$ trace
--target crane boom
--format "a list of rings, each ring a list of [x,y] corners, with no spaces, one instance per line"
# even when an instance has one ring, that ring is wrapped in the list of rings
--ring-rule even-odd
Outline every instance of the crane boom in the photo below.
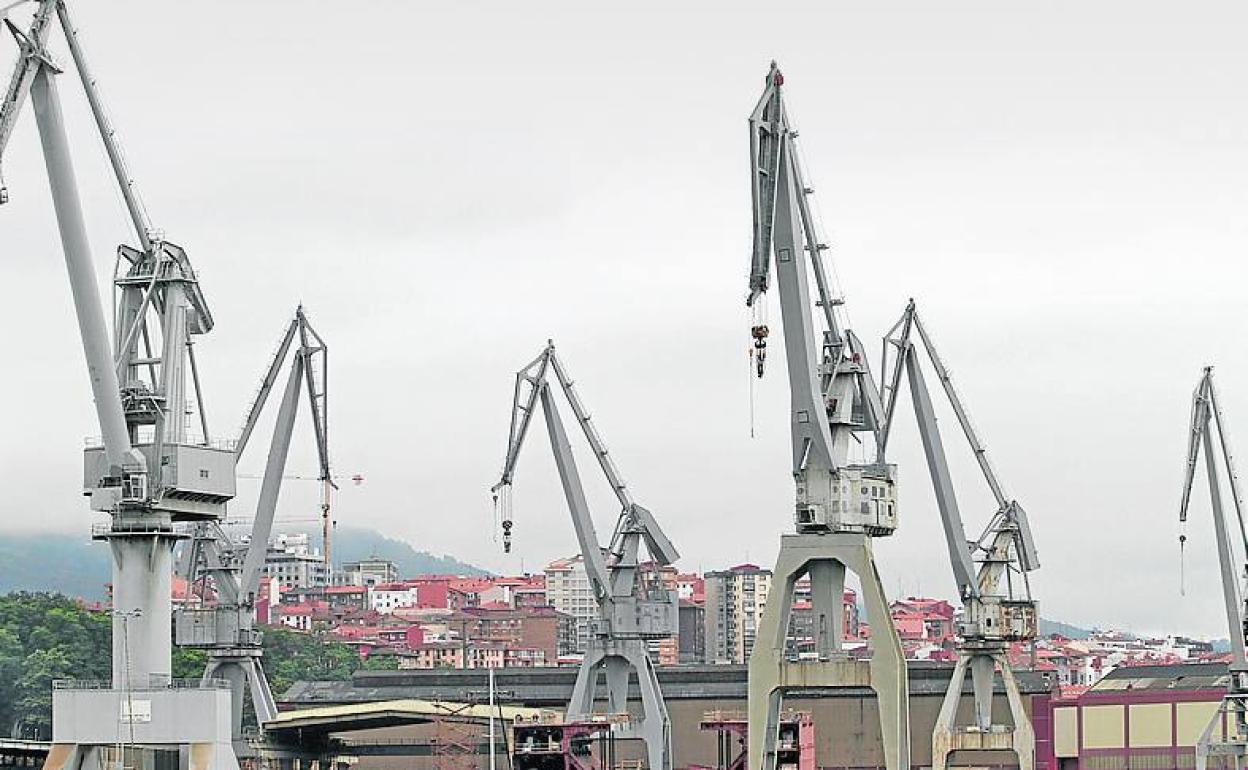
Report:
[[[606,561],[602,551],[569,441],[556,407],[551,398],[549,386],[544,383],[540,388],[540,397],[547,424],[548,432],[565,495],[568,502],[577,539],[595,598],[600,603],[614,601]]]
[[[620,526],[632,520],[645,541],[652,556],[659,564],[666,565],[677,560],[680,556],[652,515],[636,504],[626,483],[580,396],[574,380],[557,353],[553,341],[548,341],[545,350],[516,373],[507,451],[499,481],[491,488],[497,502],[501,495],[505,505],[502,522],[504,550],[509,552],[513,525],[508,497],[518,459],[539,400],[545,405],[542,394],[552,371],[601,469],[625,513],[618,521],[609,551],[618,554],[625,535]]]
[[[1186,469],[1180,501],[1180,522],[1186,521],[1200,453],[1204,453],[1223,596],[1223,601],[1231,642],[1232,664],[1237,670],[1248,672],[1248,658],[1246,641],[1248,610],[1245,606],[1240,579],[1245,565],[1236,565],[1233,542],[1245,542],[1242,507],[1224,423],[1214,387],[1212,367],[1206,367],[1193,396]],[[1220,469],[1225,469],[1232,489],[1232,501],[1236,515],[1235,532],[1224,509],[1220,479]],[[1219,445],[1215,447],[1213,440],[1214,427],[1218,431]]]
[[[1224,418],[1217,398],[1212,366],[1206,366],[1193,394],[1184,479],[1181,489],[1179,512],[1180,522],[1186,522],[1200,454],[1203,450],[1220,578],[1223,606],[1229,633],[1231,658],[1227,694],[1196,742],[1196,770],[1206,770],[1209,756],[1230,756],[1235,767],[1241,767],[1248,756],[1248,673],[1248,607],[1240,581],[1245,572],[1245,564],[1235,560],[1235,542],[1246,543],[1242,503]],[[1224,508],[1220,474],[1223,469],[1227,473],[1235,514],[1234,524]],[[1215,445],[1213,435],[1215,428],[1220,441]]]
[[[37,71],[48,60],[45,49],[57,0],[41,0],[29,28],[25,34],[5,16],[3,22],[17,41],[19,50],[17,61],[3,100],[0,104],[0,162],[10,139],[22,106],[28,95]],[[8,195],[0,164],[0,205],[8,201]]]

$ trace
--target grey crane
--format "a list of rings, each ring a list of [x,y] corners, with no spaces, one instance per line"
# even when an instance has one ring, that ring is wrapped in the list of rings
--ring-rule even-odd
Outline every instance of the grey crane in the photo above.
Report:
[[[102,440],[85,451],[83,490],[93,510],[109,514],[109,524],[93,529],[93,537],[107,541],[112,552],[113,651],[111,690],[81,691],[65,688],[54,695],[54,717],[60,741],[73,746],[65,766],[98,760],[120,742],[100,737],[120,732],[119,712],[145,744],[208,745],[201,764],[219,770],[238,768],[228,735],[218,731],[218,715],[229,709],[229,695],[207,682],[198,690],[171,689],[171,584],[175,523],[218,522],[235,491],[234,452],[211,442],[194,352],[195,338],[212,330],[213,319],[186,253],[151,225],[126,165],[64,0],[39,0],[25,33],[6,18],[4,23],[18,41],[19,58],[0,107],[0,152],[6,147],[28,93],[35,113]],[[98,287],[56,82],[61,70],[46,47],[53,23],[59,23],[139,244],[119,246],[115,264],[112,341]],[[193,438],[188,430],[189,390],[193,388],[203,436]],[[139,729],[133,692],[141,691],[150,709]]]
[[[600,675],[605,673],[608,707],[612,714],[626,714],[630,676],[635,673],[642,698],[643,716],[612,727],[618,737],[637,737],[645,741],[650,770],[669,770],[672,766],[670,721],[648,650],[648,641],[671,637],[676,632],[678,606],[675,592],[664,586],[657,570],[676,561],[680,556],[649,510],[634,501],[551,341],[539,356],[517,373],[507,451],[501,478],[491,491],[503,501],[504,548],[509,550],[513,526],[509,495],[519,454],[539,401],[542,409],[561,482],[598,611],[567,709],[567,720],[574,721],[591,717]],[[552,371],[621,507],[610,542],[605,549],[600,544],[569,441],[547,380]],[[645,566],[639,559],[643,543],[651,561]]]
[[[782,99],[783,74],[773,61],[761,97],[749,119],[754,238],[747,303],[756,313],[751,331],[759,377],[764,373],[768,327],[759,302],[769,287],[773,261],[779,289],[791,401],[792,473],[796,488],[796,532],[783,535],[770,593],[749,663],[749,767],[753,770],[775,770],[778,721],[785,692],[795,687],[843,687],[868,685],[877,693],[886,768],[900,770],[909,765],[908,683],[904,656],[874,560],[871,538],[890,535],[897,526],[894,467],[886,462],[880,434],[885,414],[861,341],[837,316],[842,299],[834,294],[821,258],[826,247],[818,234],[809,199],[813,193],[797,153],[796,133]],[[850,659],[842,650],[843,621],[841,606],[846,569],[858,575],[873,631],[870,661]],[[786,639],[795,585],[802,576],[810,576],[817,659],[796,661],[786,658]],[[851,442],[875,443],[873,457],[862,463],[850,462]],[[823,327],[820,334],[812,307],[819,307]],[[812,274],[818,294],[813,303],[809,284]]]
[[[256,628],[255,605],[300,401],[305,393],[311,412],[320,470],[319,479],[328,492],[334,485],[328,450],[328,349],[324,339],[312,328],[301,305],[285,330],[248,411],[233,453],[240,460],[286,360],[290,359],[289,374],[281,397],[249,539],[241,543],[233,541],[217,521],[196,524],[189,546],[185,550],[182,572],[191,587],[202,586],[204,595],[215,591],[214,600],[188,604],[175,612],[176,641],[182,647],[206,650],[208,657],[203,679],[221,678],[229,682],[233,699],[232,730],[235,752],[239,757],[252,754],[242,730],[244,691],[249,690],[257,718],[261,724],[277,715],[276,705],[262,665],[263,633]],[[328,514],[328,503],[322,502],[322,510]]]
[[[886,446],[893,425],[903,369],[907,375],[912,402],[934,490],[964,615],[957,632],[958,660],[934,727],[932,770],[944,770],[953,752],[1010,749],[1018,755],[1020,770],[1033,770],[1035,750],[1034,732],[1006,654],[1010,642],[1035,640],[1037,632],[1037,606],[1031,595],[1028,574],[1040,566],[1025,509],[1005,491],[951,377],[911,299],[902,316],[885,337],[882,370],[890,373],[884,392],[886,422],[881,437]],[[916,334],[934,370],[997,506],[981,536],[973,542],[967,538],[930,392],[927,388],[914,338]],[[995,725],[991,716],[995,673],[999,669],[1006,692],[1013,725]],[[968,667],[973,679],[974,724],[962,727],[954,725]]]

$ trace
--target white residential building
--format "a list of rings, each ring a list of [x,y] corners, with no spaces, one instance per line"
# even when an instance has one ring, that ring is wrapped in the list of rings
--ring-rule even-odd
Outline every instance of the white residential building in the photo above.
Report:
[[[576,652],[584,652],[592,633],[592,627],[598,613],[596,604],[582,557],[578,555],[571,558],[556,560],[545,567],[544,571],[546,582],[546,598],[548,603],[559,611],[570,615],[576,619],[577,635]]]
[[[371,588],[369,599],[371,609],[382,614],[391,614],[397,609],[415,606],[418,602],[417,598],[418,594],[417,587],[401,583],[377,584]]]

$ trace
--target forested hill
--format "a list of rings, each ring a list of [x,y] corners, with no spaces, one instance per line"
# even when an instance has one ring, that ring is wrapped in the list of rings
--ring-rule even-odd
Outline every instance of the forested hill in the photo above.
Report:
[[[105,544],[91,541],[85,526],[82,534],[37,533],[33,534],[0,534],[0,593],[15,591],[47,591],[92,600],[105,598],[105,587],[110,579],[109,551]],[[398,565],[400,575],[406,577],[422,574],[447,574],[480,575],[485,571],[448,556],[440,556],[417,550],[407,542],[390,538],[375,530],[355,527],[338,527],[335,532],[334,549],[335,563],[339,564],[375,556],[392,560]]]

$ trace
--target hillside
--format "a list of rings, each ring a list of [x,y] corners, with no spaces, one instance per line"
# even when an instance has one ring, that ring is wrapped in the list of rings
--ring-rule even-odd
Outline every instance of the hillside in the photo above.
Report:
[[[19,591],[52,592],[90,600],[104,599],[110,576],[110,563],[109,550],[104,544],[93,542],[85,531],[82,535],[52,534],[0,534],[0,593]]]
[[[334,560],[337,564],[369,558],[374,556],[391,560],[396,564],[400,575],[405,577],[423,574],[448,574],[472,576],[485,575],[486,571],[449,556],[440,556],[417,550],[408,542],[391,538],[374,529],[340,526],[334,530],[333,548]]]
[[[1088,639],[1091,635],[1092,631],[1069,624],[1058,621],[1049,620],[1045,618],[1041,617],[1039,621],[1039,629],[1041,637],[1046,637],[1054,634],[1058,634],[1069,639],[1078,640]]]
[[[86,533],[79,535],[42,533],[38,534],[0,534],[0,593],[19,591],[53,592],[90,600],[103,600],[110,577],[109,551],[103,543],[92,542]],[[375,530],[355,527],[339,527],[335,533],[335,562],[339,563],[377,556],[395,561],[402,576],[433,573],[446,574],[483,575],[483,570],[448,556],[440,556],[417,550],[407,542],[390,538]]]

